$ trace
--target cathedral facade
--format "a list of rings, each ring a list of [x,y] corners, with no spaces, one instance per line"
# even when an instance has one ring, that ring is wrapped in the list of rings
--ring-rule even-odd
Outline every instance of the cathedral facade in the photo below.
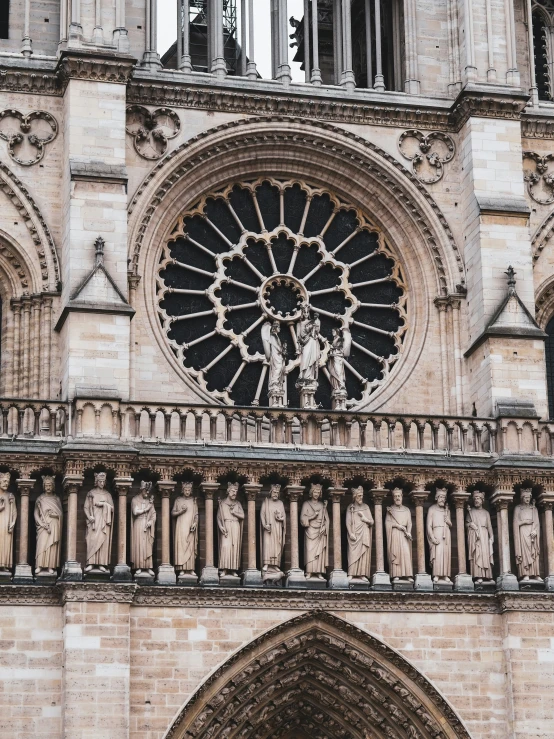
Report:
[[[552,0],[305,0],[294,8],[285,0],[176,0],[177,39],[163,54],[157,49],[158,0],[4,0],[0,9],[0,620],[1,736],[17,739],[307,739],[541,739],[554,736],[554,529],[554,13]]]

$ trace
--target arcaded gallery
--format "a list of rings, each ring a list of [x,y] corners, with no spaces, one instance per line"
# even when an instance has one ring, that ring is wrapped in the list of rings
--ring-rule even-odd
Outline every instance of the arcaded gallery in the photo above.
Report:
[[[554,739],[554,0],[0,0],[0,738],[16,739]]]

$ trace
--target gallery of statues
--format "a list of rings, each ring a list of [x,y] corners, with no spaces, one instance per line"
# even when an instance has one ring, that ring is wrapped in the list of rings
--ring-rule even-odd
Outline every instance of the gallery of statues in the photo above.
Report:
[[[0,739],[554,739],[554,0],[2,0],[0,9]]]

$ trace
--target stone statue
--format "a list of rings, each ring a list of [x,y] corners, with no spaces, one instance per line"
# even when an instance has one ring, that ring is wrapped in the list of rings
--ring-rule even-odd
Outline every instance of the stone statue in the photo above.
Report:
[[[467,505],[466,524],[468,543],[468,555],[471,574],[477,583],[492,579],[493,550],[494,538],[490,515],[487,510],[483,508],[484,494],[476,489],[473,493],[473,506]]]
[[[345,364],[344,359],[350,355],[351,343],[351,333],[346,329],[342,330],[335,327],[332,331],[333,337],[329,354],[328,367],[329,374],[332,391],[331,395],[333,406],[333,410],[346,410],[346,404],[347,394],[346,387]]]
[[[10,472],[0,473],[0,572],[9,573],[13,565],[13,534],[17,517],[17,513],[15,496],[8,489],[10,482]]]
[[[105,472],[99,472],[94,474],[94,487],[87,493],[84,508],[87,523],[86,542],[86,563],[85,572],[90,572],[94,569],[105,574],[110,564],[114,514],[114,507],[112,497],[109,491],[105,489],[107,477]]]
[[[300,360],[299,378],[296,385],[301,395],[301,407],[315,407],[315,395],[318,385],[319,363],[321,354],[320,341],[320,320],[312,315],[308,304],[303,305],[301,319],[297,327],[297,341]]]
[[[539,572],[540,530],[539,515],[534,503],[531,489],[522,489],[520,493],[520,504],[514,508],[513,517],[514,546],[519,578],[523,581],[542,581]]]
[[[140,492],[134,496],[131,502],[132,525],[131,532],[131,561],[137,575],[141,575],[145,569],[148,576],[154,576],[153,565],[153,550],[155,535],[156,512],[154,505],[154,496],[152,492],[152,481],[141,481]]]
[[[63,512],[61,499],[55,493],[55,479],[51,476],[42,476],[43,492],[37,499],[35,504],[34,513],[37,541],[36,546],[35,575],[53,575],[60,564]]]
[[[387,539],[387,549],[391,578],[395,581],[413,581],[412,548],[412,538],[411,534],[412,524],[411,511],[403,505],[403,491],[396,487],[392,492],[393,500],[393,505],[387,508],[385,524]]]
[[[278,321],[275,321],[271,324],[267,321],[262,327],[262,337],[265,355],[266,359],[269,363],[269,374],[268,383],[269,405],[272,407],[280,407],[284,406],[285,391],[285,371],[287,355],[287,349],[286,344],[283,344],[279,336],[280,330],[280,325]]]
[[[430,554],[430,560],[434,582],[443,582],[450,583],[451,565],[451,532],[452,524],[450,511],[446,504],[447,493],[445,489],[437,488],[435,495],[435,504],[431,505],[427,513],[426,531]]]
[[[272,484],[270,488],[270,496],[263,501],[260,514],[261,530],[262,576],[263,580],[273,580],[280,579],[284,574],[280,568],[285,544],[286,528],[286,518],[284,505],[280,498],[281,484]]]
[[[322,501],[322,484],[312,483],[309,494],[310,500],[304,502],[301,509],[300,522],[305,530],[304,546],[305,572],[308,579],[315,575],[316,579],[323,580],[328,564],[328,552],[329,518],[327,511],[327,501]]]
[[[237,499],[239,483],[229,482],[227,486],[227,495],[225,499],[220,499],[217,516],[217,522],[219,533],[219,568],[221,577],[237,577],[240,568],[244,519],[245,515],[241,504]]]
[[[174,561],[176,570],[187,575],[195,575],[195,567],[198,548],[198,507],[196,498],[192,498],[193,482],[183,482],[181,488],[182,495],[175,499],[171,515],[174,523]]]
[[[363,500],[363,487],[359,486],[352,489],[352,502],[346,513],[346,524],[348,543],[348,578],[354,581],[367,581],[370,575],[372,536],[372,529],[374,522],[369,506]]]

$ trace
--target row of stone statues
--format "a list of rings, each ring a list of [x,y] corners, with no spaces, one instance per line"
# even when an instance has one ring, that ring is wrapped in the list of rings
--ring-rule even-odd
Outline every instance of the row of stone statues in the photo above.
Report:
[[[87,494],[84,506],[86,521],[86,573],[107,573],[110,567],[114,521],[114,506],[111,494],[106,487],[106,472],[95,473],[94,486]],[[35,501],[34,517],[36,528],[35,575],[54,575],[60,565],[63,513],[61,499],[56,495],[54,477],[43,476],[43,493]],[[306,579],[324,580],[329,564],[330,522],[322,485],[313,483],[300,511],[300,524],[304,530],[304,569]],[[352,488],[352,500],[346,512],[348,576],[352,583],[368,582],[371,568],[372,536],[374,521],[369,505],[364,502],[363,487]],[[286,538],[286,514],[279,484],[273,484],[261,507],[260,518],[260,543],[263,581],[278,581],[285,575],[281,569]],[[389,571],[393,582],[413,582],[412,517],[410,509],[403,504],[403,491],[398,488],[392,491],[393,503],[386,510],[385,525]],[[219,538],[219,577],[237,577],[241,567],[243,532],[245,513],[238,498],[239,483],[228,482],[225,498],[220,499],[216,520]],[[171,513],[173,525],[174,565],[179,574],[194,577],[198,552],[198,505],[191,482],[182,482],[180,495],[175,499]],[[523,489],[513,515],[514,547],[519,579],[539,581],[540,524],[531,489]],[[466,510],[465,523],[471,576],[479,583],[492,581],[494,535],[489,512],[483,506],[485,495],[476,489]],[[143,481],[139,492],[131,499],[131,562],[136,574],[144,573],[153,578],[153,559],[156,525],[156,513],[151,482]],[[445,489],[438,488],[426,518],[426,532],[432,576],[435,582],[451,583],[451,536],[452,522]],[[15,496],[9,491],[10,473],[0,473],[0,571],[8,571],[13,565],[13,535],[17,517]]]

